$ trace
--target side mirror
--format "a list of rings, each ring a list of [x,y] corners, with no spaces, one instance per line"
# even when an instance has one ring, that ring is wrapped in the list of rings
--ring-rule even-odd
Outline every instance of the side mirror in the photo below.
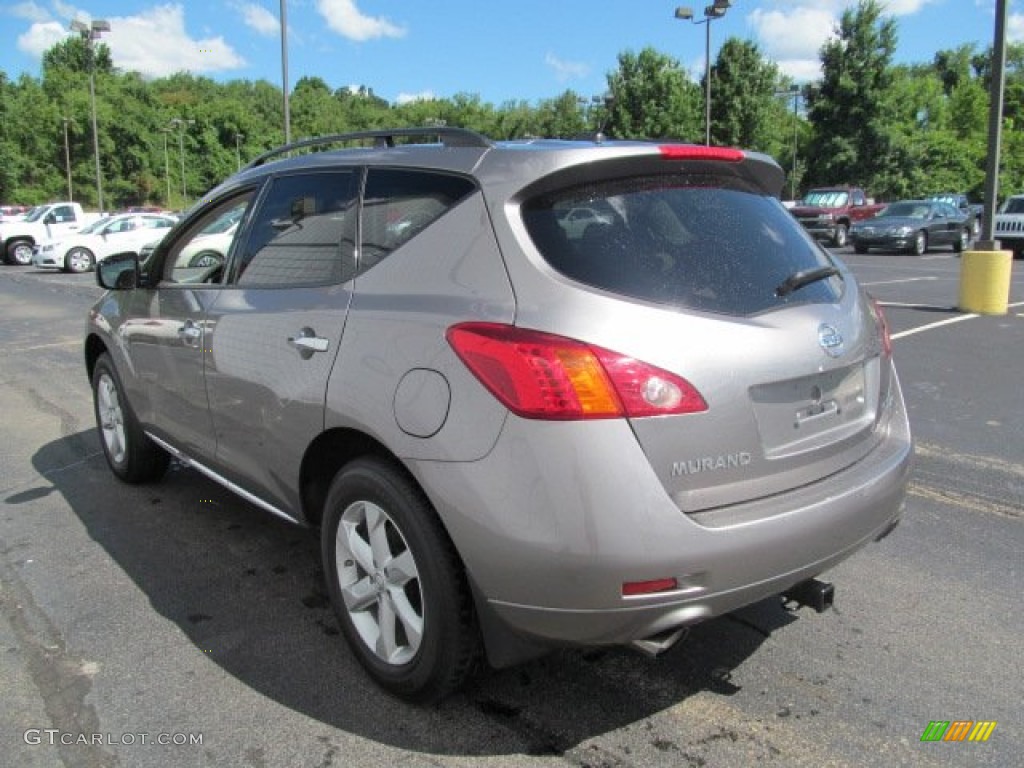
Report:
[[[114,255],[98,263],[95,274],[98,285],[108,290],[127,290],[135,288],[139,285],[140,270],[137,256],[133,253],[126,253]]]

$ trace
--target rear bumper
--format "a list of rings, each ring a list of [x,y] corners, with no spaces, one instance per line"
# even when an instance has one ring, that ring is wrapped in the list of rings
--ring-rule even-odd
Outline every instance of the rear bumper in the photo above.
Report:
[[[680,512],[660,485],[626,425],[616,422],[553,425],[511,419],[490,456],[472,464],[421,463],[413,467],[426,488],[443,490],[430,494],[468,568],[483,609],[508,631],[542,644],[622,644],[720,615],[776,594],[839,563],[865,545],[887,533],[898,521],[912,462],[912,442],[900,391],[895,385],[883,441],[866,457],[836,474],[810,485],[746,504],[737,524],[707,526]],[[641,597],[623,597],[622,583],[675,577],[678,589]],[[556,436],[559,429],[588,431],[566,443]],[[549,439],[538,439],[538,431],[551,430]]]

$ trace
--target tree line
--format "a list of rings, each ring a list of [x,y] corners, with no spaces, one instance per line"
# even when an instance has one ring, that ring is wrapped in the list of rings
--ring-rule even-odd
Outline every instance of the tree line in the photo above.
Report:
[[[893,64],[899,29],[877,0],[861,0],[842,14],[835,35],[821,47],[822,78],[798,87],[749,40],[727,39],[712,65],[711,143],[753,149],[774,156],[788,173],[784,196],[796,197],[812,185],[856,183],[883,201],[956,190],[981,201],[985,175],[992,52],[969,45],[937,52],[931,62],[908,65]],[[183,208],[257,155],[283,143],[283,100],[280,88],[268,82],[240,80],[222,83],[184,73],[151,80],[114,68],[108,47],[71,37],[45,52],[39,79],[24,74],[14,81],[0,71],[0,198],[1,202],[32,204],[71,196],[88,207],[98,206],[89,78],[94,76],[104,202],[107,209],[149,204],[175,209]],[[703,144],[705,132],[704,82],[692,80],[677,60],[652,48],[619,53],[603,95],[581,94],[570,90],[536,103],[515,100],[494,106],[471,93],[394,105],[375,95],[371,87],[332,90],[319,76],[302,77],[289,95],[292,138],[383,128],[437,124],[470,128],[493,138],[571,137],[599,132],[618,138],[671,138]],[[1024,193],[1024,44],[1010,44],[1007,50],[1000,194]]]

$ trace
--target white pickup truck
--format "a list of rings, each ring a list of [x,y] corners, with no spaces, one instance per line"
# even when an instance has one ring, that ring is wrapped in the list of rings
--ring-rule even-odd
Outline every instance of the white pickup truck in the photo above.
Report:
[[[46,240],[52,240],[76,231],[100,218],[100,214],[85,212],[79,203],[72,202],[57,202],[35,207],[24,219],[0,224],[0,251],[8,264],[27,265],[32,263],[33,248],[36,243]]]

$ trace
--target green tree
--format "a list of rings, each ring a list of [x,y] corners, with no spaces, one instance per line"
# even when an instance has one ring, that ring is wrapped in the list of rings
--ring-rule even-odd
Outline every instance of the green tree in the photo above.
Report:
[[[821,50],[823,76],[819,87],[809,90],[809,118],[814,128],[809,157],[809,173],[812,183],[858,183],[882,194],[874,185],[876,180],[891,177],[890,165],[900,159],[893,154],[889,134],[886,94],[892,83],[891,62],[897,42],[896,24],[891,18],[882,19],[883,6],[876,0],[859,0],[857,8],[844,11],[834,37],[825,43]]]
[[[772,146],[773,118],[778,118],[778,104],[774,95],[779,78],[777,66],[764,59],[757,45],[753,42],[730,38],[724,43],[712,68],[713,87],[711,117],[711,131],[712,143],[767,151]]]
[[[637,54],[628,51],[618,55],[618,69],[606,76],[612,103],[606,133],[618,138],[676,138],[696,141],[698,136],[702,136],[702,122],[700,114],[701,97],[697,85],[685,77],[676,60],[648,47]]]

